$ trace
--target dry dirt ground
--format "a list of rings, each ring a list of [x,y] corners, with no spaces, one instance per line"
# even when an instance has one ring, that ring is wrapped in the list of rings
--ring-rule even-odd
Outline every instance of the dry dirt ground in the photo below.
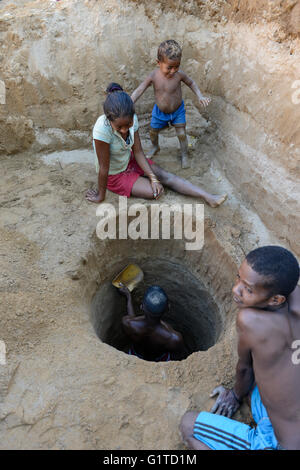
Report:
[[[86,202],[84,196],[86,188],[95,184],[94,164],[62,163],[47,165],[38,156],[21,154],[2,159],[1,163],[4,173],[1,195],[1,311],[1,336],[7,344],[7,366],[1,368],[1,414],[2,448],[47,448],[162,449],[181,448],[178,426],[182,414],[189,408],[209,409],[212,402],[208,399],[209,393],[220,381],[230,384],[235,363],[234,320],[234,308],[227,296],[234,278],[237,263],[242,259],[244,246],[253,247],[258,240],[254,215],[249,212],[246,217],[230,185],[210,171],[209,154],[202,154],[200,147],[191,152],[193,165],[198,169],[181,170],[176,149],[162,151],[155,161],[215,192],[227,190],[230,196],[223,207],[215,210],[205,207],[208,230],[205,240],[206,254],[203,259],[192,252],[186,254],[171,240],[160,247],[160,242],[143,242],[132,252],[133,244],[112,242],[110,246],[96,239],[95,230],[98,221],[94,206]],[[182,264],[207,285],[217,302],[222,303],[223,332],[219,343],[208,351],[195,353],[184,361],[167,364],[147,363],[118,351],[99,341],[90,322],[91,298],[101,283],[112,277],[131,259],[137,261],[142,257],[164,258]],[[167,190],[162,202],[192,202],[191,198],[184,198]],[[117,198],[109,192],[107,202],[117,203]],[[268,236],[262,232],[261,243],[268,242]],[[208,259],[215,256],[214,263]],[[158,418],[161,423],[157,431]]]
[[[143,3],[110,1],[98,2],[27,2],[2,0],[0,8],[0,32],[2,44],[1,79],[6,85],[6,105],[0,105],[0,164],[1,168],[0,213],[0,263],[1,317],[0,339],[7,345],[6,365],[0,365],[0,448],[5,449],[183,449],[178,429],[181,416],[188,409],[210,410],[209,392],[220,383],[232,385],[236,358],[235,310],[230,294],[237,267],[249,249],[268,243],[280,243],[300,255],[299,237],[296,229],[299,219],[299,179],[300,105],[291,97],[297,90],[293,85],[300,77],[296,2],[256,2],[251,12],[245,2],[189,2],[189,9],[179,10],[180,2],[153,2],[146,7]],[[186,94],[188,130],[190,146],[191,169],[181,171],[176,139],[172,130],[164,131],[160,153],[154,158],[157,163],[214,193],[228,192],[228,201],[218,209],[205,208],[205,245],[199,252],[187,252],[182,241],[100,241],[96,235],[96,207],[85,200],[85,189],[97,185],[91,146],[91,129],[101,110],[102,91],[111,79],[121,81],[130,92],[153,66],[157,44],[166,37],[175,37],[184,44],[184,67],[212,99],[212,106],[201,115],[192,95]],[[129,261],[143,262],[151,258],[168,261],[184,267],[203,284],[218,306],[221,326],[216,344],[206,351],[196,352],[182,362],[150,363],[128,355],[100,341],[93,328],[91,302],[100,286],[111,279]],[[137,106],[144,148],[150,148],[147,133],[153,96],[149,91]],[[160,203],[190,203],[196,201],[166,190]],[[245,404],[235,418],[249,422],[249,410]],[[119,198],[108,192],[107,201],[117,206]]]

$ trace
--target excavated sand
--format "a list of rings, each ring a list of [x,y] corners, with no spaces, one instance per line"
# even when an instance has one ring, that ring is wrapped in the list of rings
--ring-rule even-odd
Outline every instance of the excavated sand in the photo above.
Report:
[[[163,2],[101,1],[2,1],[0,5],[1,81],[5,83],[5,103],[0,104],[0,163],[1,167],[0,260],[1,317],[0,340],[5,341],[7,352],[6,365],[0,365],[0,449],[183,449],[178,429],[181,417],[187,409],[209,410],[212,404],[209,394],[217,384],[232,385],[236,360],[235,308],[230,294],[238,265],[250,249],[268,243],[279,243],[300,256],[300,244],[297,229],[300,221],[299,200],[300,86],[299,1],[254,2],[220,1]],[[130,93],[154,66],[157,45],[165,38],[176,38],[183,46],[183,68],[213,100],[205,111],[200,110],[192,93],[185,88],[191,168],[182,171],[174,131],[167,129],[161,139],[161,152],[154,158],[157,163],[214,193],[229,193],[228,201],[218,209],[205,208],[205,246],[200,252],[186,251],[181,240],[99,240],[96,235],[96,206],[85,201],[86,188],[97,185],[91,145],[91,129],[102,110],[103,92],[108,82],[115,80]],[[185,296],[193,282],[199,283],[199,304],[204,313],[207,304],[211,314],[202,329],[213,331],[208,343],[182,361],[167,363],[146,362],[129,355],[98,339],[111,328],[113,313],[109,296],[103,296],[103,321],[99,328],[99,312],[96,320],[93,301],[99,289],[104,292],[113,276],[131,260],[140,263],[153,281],[162,279],[177,296],[181,285]],[[138,103],[137,108],[145,151],[149,148],[148,131],[153,92],[148,90]],[[196,201],[166,190],[161,203],[190,203]],[[245,404],[235,418],[249,421],[249,410]],[[106,201],[118,205],[118,197],[109,192]],[[167,268],[174,265],[174,284]]]

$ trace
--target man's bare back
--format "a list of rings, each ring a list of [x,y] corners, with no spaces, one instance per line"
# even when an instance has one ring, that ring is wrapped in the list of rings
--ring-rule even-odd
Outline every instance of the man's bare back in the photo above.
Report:
[[[284,448],[300,449],[300,402],[299,398],[300,382],[300,364],[293,364],[292,357],[295,351],[292,347],[293,342],[300,338],[300,289],[299,286],[293,295],[299,299],[293,304],[293,311],[286,303],[283,308],[274,312],[262,312],[257,309],[249,309],[240,311],[238,323],[248,330],[249,345],[253,361],[253,370],[260,394],[274,428],[278,440]]]
[[[125,317],[123,317],[122,323],[125,333],[132,341],[134,343],[135,349],[140,355],[149,360],[154,360],[163,354],[167,351],[169,352],[178,351],[182,345],[182,338],[181,334],[175,331],[170,325],[165,322],[161,321],[157,324],[150,326],[145,316],[137,316],[133,318],[128,316]]]
[[[271,273],[268,277],[255,271],[255,266],[265,272],[267,268],[259,260],[259,256],[264,256],[267,264],[267,258],[281,260],[274,264],[274,270],[281,271],[286,273],[282,282],[292,276],[294,280],[290,279],[291,284],[295,285],[299,277],[299,267],[296,259],[291,259],[293,255],[280,247],[263,247],[250,253],[246,259],[241,265],[233,291],[233,297],[240,309],[237,319],[238,343],[239,360],[237,366],[236,381],[234,389],[238,396],[244,396],[251,383],[251,373],[258,387],[263,404],[266,408],[277,438],[281,446],[288,449],[300,449],[300,403],[299,399],[300,381],[300,365],[294,364],[293,359],[294,350],[292,346],[295,340],[300,339],[300,289],[297,285],[288,297],[280,294],[268,296],[264,282],[271,282]]]
[[[135,316],[131,294],[128,289],[122,286],[120,292],[127,297],[127,315],[122,318],[122,326],[126,335],[130,338],[134,346],[136,352],[145,359],[150,360],[155,360],[164,353],[179,351],[183,350],[184,345],[182,335],[171,327],[168,323],[161,320],[161,317],[168,306],[168,300],[164,291],[158,286],[151,286],[146,292],[141,307],[143,311],[144,315]]]

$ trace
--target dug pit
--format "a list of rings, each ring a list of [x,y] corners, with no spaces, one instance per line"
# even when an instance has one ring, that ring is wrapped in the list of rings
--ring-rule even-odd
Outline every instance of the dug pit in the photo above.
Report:
[[[203,283],[199,280],[183,265],[168,259],[150,258],[141,261],[135,260],[140,266],[145,274],[144,280],[138,285],[133,294],[133,304],[137,315],[145,290],[152,285],[158,285],[164,289],[168,296],[170,304],[170,310],[163,315],[163,320],[167,322],[184,336],[185,349],[176,359],[184,359],[194,352],[207,350],[214,345],[218,338],[221,330],[221,319],[217,305],[205,288]],[[92,302],[92,320],[98,337],[104,342],[122,351],[127,352],[130,345],[129,341],[122,329],[122,317],[127,314],[126,299],[118,293],[117,289],[108,282],[101,285]],[[110,273],[110,266],[105,269]]]

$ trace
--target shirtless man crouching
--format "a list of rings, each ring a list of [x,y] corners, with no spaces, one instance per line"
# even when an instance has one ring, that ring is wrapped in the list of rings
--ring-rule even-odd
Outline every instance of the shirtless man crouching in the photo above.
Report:
[[[300,338],[300,288],[297,284],[299,280],[299,265],[295,257],[287,250],[278,246],[265,246],[250,252],[240,267],[233,290],[233,298],[239,308],[237,319],[238,347],[238,360],[234,387],[228,390],[221,386],[216,388],[210,396],[219,395],[217,400],[210,412],[188,412],[183,416],[180,427],[183,439],[189,448],[201,450],[225,450],[300,449],[300,364],[295,359],[295,345]],[[252,415],[257,424],[256,429],[231,419],[243,400],[251,391]]]

